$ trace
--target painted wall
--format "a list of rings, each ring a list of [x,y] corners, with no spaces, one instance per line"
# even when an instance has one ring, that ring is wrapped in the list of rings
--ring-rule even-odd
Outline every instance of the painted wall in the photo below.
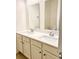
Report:
[[[26,18],[25,5],[24,0],[16,0],[16,31],[20,31],[25,30],[27,26],[26,25]]]

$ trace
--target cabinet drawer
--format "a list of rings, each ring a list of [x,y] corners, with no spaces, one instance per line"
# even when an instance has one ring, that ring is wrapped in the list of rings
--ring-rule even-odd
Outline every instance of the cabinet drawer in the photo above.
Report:
[[[36,40],[31,40],[31,44],[36,46],[40,48],[41,48],[41,42],[35,41]]]
[[[49,52],[50,53],[54,54],[54,55],[58,56],[58,49],[54,47],[50,46],[46,44],[43,44],[43,50],[45,50]]]
[[[30,42],[30,39],[28,37],[24,36],[23,37],[23,41],[28,42]]]
[[[58,57],[53,55],[46,51],[43,51],[43,59],[60,59]]]

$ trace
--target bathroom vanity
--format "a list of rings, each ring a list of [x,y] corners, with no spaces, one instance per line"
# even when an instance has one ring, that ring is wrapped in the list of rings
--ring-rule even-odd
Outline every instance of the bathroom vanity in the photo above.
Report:
[[[25,56],[29,58],[27,59],[56,59],[60,58],[58,56],[59,51],[58,53],[58,46],[59,32],[58,34],[59,30],[59,26],[58,28],[59,24],[59,15],[60,11],[59,8],[60,10],[59,2],[61,0],[24,0],[26,12],[26,19],[25,23],[26,21],[26,26],[24,24],[24,28],[26,27],[26,29],[20,30],[22,27],[20,27],[20,25],[22,26],[23,26],[23,22],[22,25],[21,24],[21,23],[17,25],[19,25],[20,29],[19,27],[19,30],[16,31],[16,46],[17,50],[23,54]],[[49,32],[52,32],[52,30],[54,34],[55,35],[51,36],[50,37]],[[55,30],[57,33],[54,32]],[[24,19],[23,17],[22,21]],[[19,19],[18,23],[20,21]],[[31,31],[28,30],[32,29],[31,30]]]
[[[17,47],[16,47],[19,52],[21,52],[22,54],[29,58],[29,59],[58,59],[58,38],[53,38],[52,40],[51,38],[48,40],[48,38],[47,37],[46,38],[42,36],[47,36],[46,34],[43,33],[40,33],[40,32],[34,32],[34,33],[28,32],[28,31],[24,31],[25,32],[21,31],[21,32],[18,32],[16,33],[16,40],[17,41],[16,44],[17,44]],[[47,38],[47,39],[46,39]]]

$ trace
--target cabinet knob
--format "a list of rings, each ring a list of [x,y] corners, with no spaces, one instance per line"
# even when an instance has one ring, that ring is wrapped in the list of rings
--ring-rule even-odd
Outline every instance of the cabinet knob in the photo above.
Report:
[[[38,52],[41,53],[41,52],[42,51]]]
[[[46,54],[43,55],[46,56]]]

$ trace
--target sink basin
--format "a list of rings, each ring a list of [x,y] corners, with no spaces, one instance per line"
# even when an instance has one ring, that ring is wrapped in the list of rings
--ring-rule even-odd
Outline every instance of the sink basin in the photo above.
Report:
[[[37,38],[48,40],[53,40],[51,39],[55,40],[58,38],[54,36],[45,35],[41,33],[36,32],[34,31],[35,32],[28,31],[24,32],[28,35],[30,35],[34,37],[39,37]]]
[[[49,36],[45,35],[39,38],[44,39],[57,39],[52,36]]]
[[[32,32],[28,31],[25,33],[33,36],[40,36],[41,34],[37,32]]]

